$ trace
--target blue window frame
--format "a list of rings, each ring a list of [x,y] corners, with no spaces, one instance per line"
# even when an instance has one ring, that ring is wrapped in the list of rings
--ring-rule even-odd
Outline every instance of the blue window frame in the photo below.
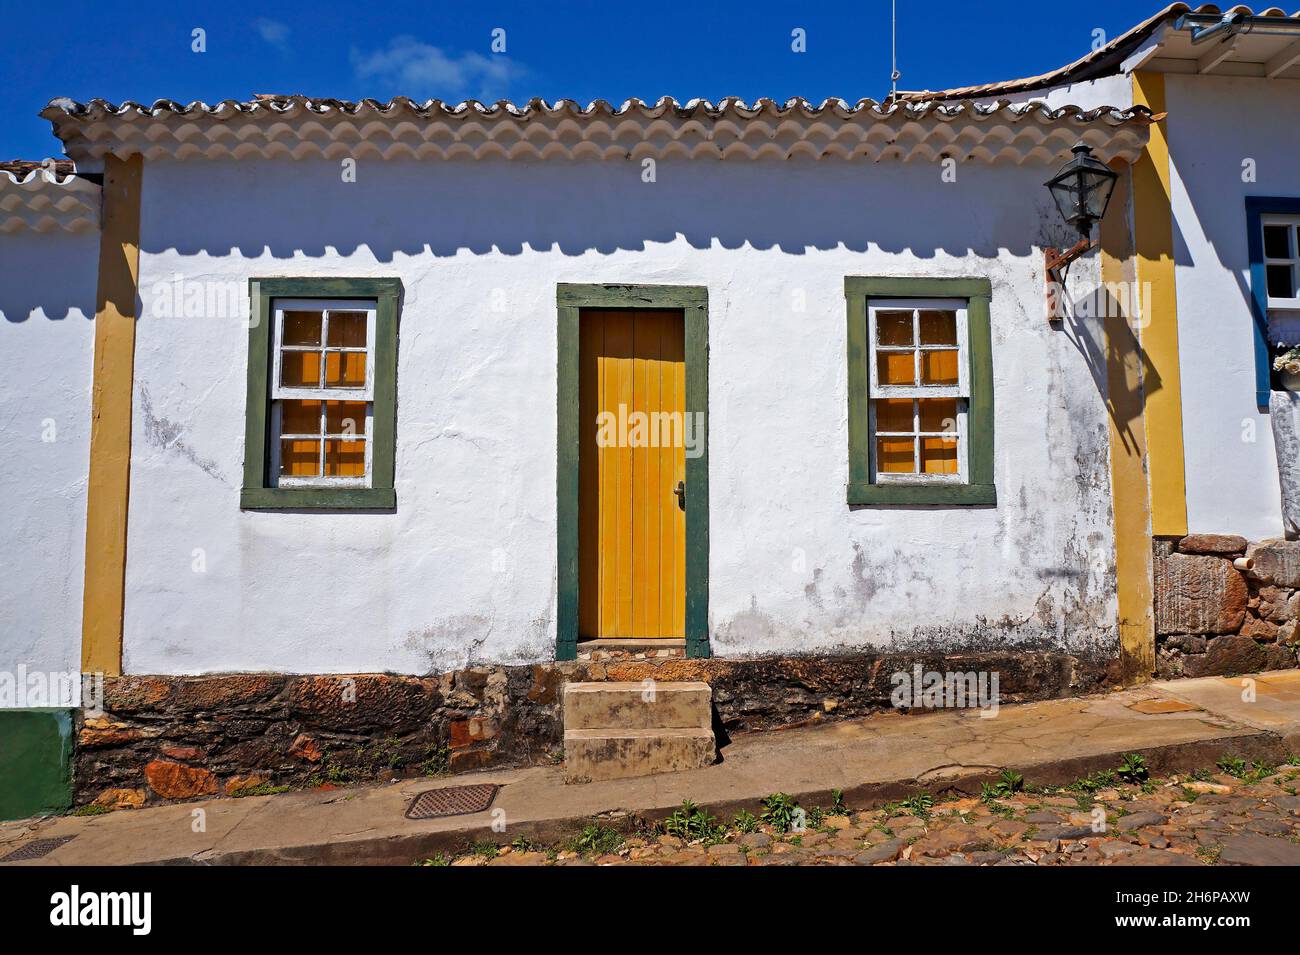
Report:
[[[1269,292],[1264,237],[1264,219],[1269,216],[1300,216],[1300,197],[1275,197],[1249,196],[1245,200],[1248,234],[1248,252],[1255,353],[1257,406],[1268,407],[1271,388],[1271,357],[1269,352],[1268,333]]]

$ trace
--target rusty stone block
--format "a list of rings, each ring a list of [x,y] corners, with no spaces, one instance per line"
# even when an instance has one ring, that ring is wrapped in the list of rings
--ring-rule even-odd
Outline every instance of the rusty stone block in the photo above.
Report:
[[[453,751],[450,755],[449,765],[451,772],[462,772],[487,767],[493,763],[495,755],[491,750],[478,749]]]
[[[1269,585],[1263,585],[1258,588],[1258,615],[1276,624],[1300,619],[1300,594],[1294,593],[1290,589]]]
[[[1261,542],[1250,546],[1246,556],[1253,560],[1251,575],[1278,586],[1295,589],[1300,586],[1300,541],[1288,541],[1275,539]]]
[[[1261,644],[1249,636],[1229,635],[1211,639],[1206,654],[1187,658],[1185,671],[1188,676],[1222,676],[1285,668],[1295,665],[1295,655],[1282,646]]]
[[[436,690],[436,681],[382,674],[363,674],[352,676],[308,676],[294,679],[289,692],[291,712],[314,724],[331,729],[359,732],[380,728],[397,735],[414,730],[429,719],[439,702]]]
[[[299,734],[294,739],[288,750],[289,755],[310,762],[319,762],[323,754],[316,740],[307,734]]]
[[[184,799],[207,795],[215,794],[219,788],[216,776],[208,770],[163,760],[154,760],[145,767],[145,778],[151,789],[161,797],[171,799]]]
[[[1276,624],[1248,615],[1240,631],[1240,635],[1249,637],[1259,641],[1270,642],[1276,640],[1278,628]]]
[[[470,737],[468,720],[455,720],[450,723],[449,729],[450,733],[449,747],[453,750],[461,749],[470,746],[472,741]]]
[[[143,711],[156,711],[166,705],[171,695],[171,682],[165,678],[149,676],[124,676],[106,678],[104,682],[104,707],[111,712],[128,713]]]
[[[196,747],[190,746],[181,746],[174,744],[164,744],[159,748],[162,755],[174,760],[191,761],[199,759],[202,755],[202,751]]]
[[[144,790],[139,788],[109,788],[101,792],[93,801],[92,805],[113,809],[139,808],[144,805],[146,794]]]
[[[1154,597],[1156,632],[1161,635],[1176,634],[1223,634],[1236,632],[1244,621],[1249,590],[1244,579],[1227,560],[1214,557],[1173,554],[1155,561],[1155,589]]]
[[[1185,537],[1178,543],[1178,550],[1183,553],[1190,554],[1213,555],[1234,555],[1244,553],[1248,542],[1244,537],[1233,535],[1209,534],[1193,534]]]
[[[218,709],[267,700],[280,693],[287,679],[270,674],[248,673],[196,678],[179,680],[173,687],[172,696],[174,705],[182,709],[201,710]]]
[[[454,750],[468,747],[476,743],[495,738],[497,731],[496,724],[490,720],[474,717],[469,719],[452,721],[450,725],[450,747]]]
[[[543,704],[552,704],[557,702],[559,688],[563,682],[561,673],[555,668],[535,664],[531,669],[532,673],[532,682],[526,698],[533,702]]]
[[[138,741],[147,737],[146,731],[141,727],[122,722],[117,722],[106,716],[86,718],[78,735],[78,744],[82,747],[93,748],[117,746]]]
[[[454,684],[457,692],[463,694],[475,702],[482,702],[487,684],[490,671],[485,668],[474,668],[456,672]]]

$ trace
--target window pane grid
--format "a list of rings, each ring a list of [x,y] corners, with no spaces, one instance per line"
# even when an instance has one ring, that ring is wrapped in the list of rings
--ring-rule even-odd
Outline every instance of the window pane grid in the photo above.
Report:
[[[273,469],[280,485],[367,485],[369,476],[371,399],[369,378],[374,334],[374,306],[363,303],[340,304],[305,300],[277,305],[276,340],[276,386],[272,400],[275,458]]]
[[[356,389],[365,388],[368,366],[368,313],[360,310],[323,308],[319,310],[286,310],[281,325],[281,366],[280,385],[285,388]]]
[[[1294,302],[1300,301],[1300,220],[1290,218],[1267,220],[1262,223],[1265,279],[1267,299],[1286,302],[1288,307]]]
[[[870,304],[871,393],[870,406],[876,479],[887,481],[909,480],[950,482],[963,480],[964,421],[969,397],[964,348],[965,309],[962,305],[936,301]]]
[[[957,474],[961,442],[957,416],[965,410],[955,399],[914,399],[875,399],[878,471],[887,474]],[[896,426],[901,424],[898,405],[905,403],[909,404],[910,427],[906,431]],[[923,414],[923,405],[937,405],[943,408],[925,408]]]
[[[876,311],[875,330],[872,343],[875,354],[874,374],[877,390],[883,392],[896,388],[954,387],[960,384],[961,349],[959,343],[957,310],[948,308],[937,307],[881,308]]]
[[[305,401],[289,399],[278,402],[281,422],[281,475],[292,478],[328,478],[365,476],[366,431],[366,419],[370,412],[369,403]],[[320,406],[316,414],[316,430],[291,432],[284,429],[283,424],[287,416],[296,425],[305,425],[307,415],[313,412],[311,406]],[[314,467],[307,467],[314,459]]]

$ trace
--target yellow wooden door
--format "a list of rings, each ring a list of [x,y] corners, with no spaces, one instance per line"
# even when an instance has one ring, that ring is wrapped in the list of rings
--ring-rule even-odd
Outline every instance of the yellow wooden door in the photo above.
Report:
[[[685,480],[685,384],[684,321],[681,311],[582,310],[580,321],[580,412],[579,631],[582,638],[683,638],[685,613],[685,512],[675,488]]]

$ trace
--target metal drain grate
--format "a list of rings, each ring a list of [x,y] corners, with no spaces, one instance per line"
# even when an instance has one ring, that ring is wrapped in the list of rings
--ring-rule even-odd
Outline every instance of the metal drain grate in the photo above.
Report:
[[[415,796],[404,816],[409,819],[425,819],[475,813],[485,810],[491,805],[500,786],[493,784],[472,785],[430,790]]]
[[[44,857],[55,849],[72,840],[75,836],[46,839],[38,839],[30,842],[0,859],[0,863],[29,861]]]

